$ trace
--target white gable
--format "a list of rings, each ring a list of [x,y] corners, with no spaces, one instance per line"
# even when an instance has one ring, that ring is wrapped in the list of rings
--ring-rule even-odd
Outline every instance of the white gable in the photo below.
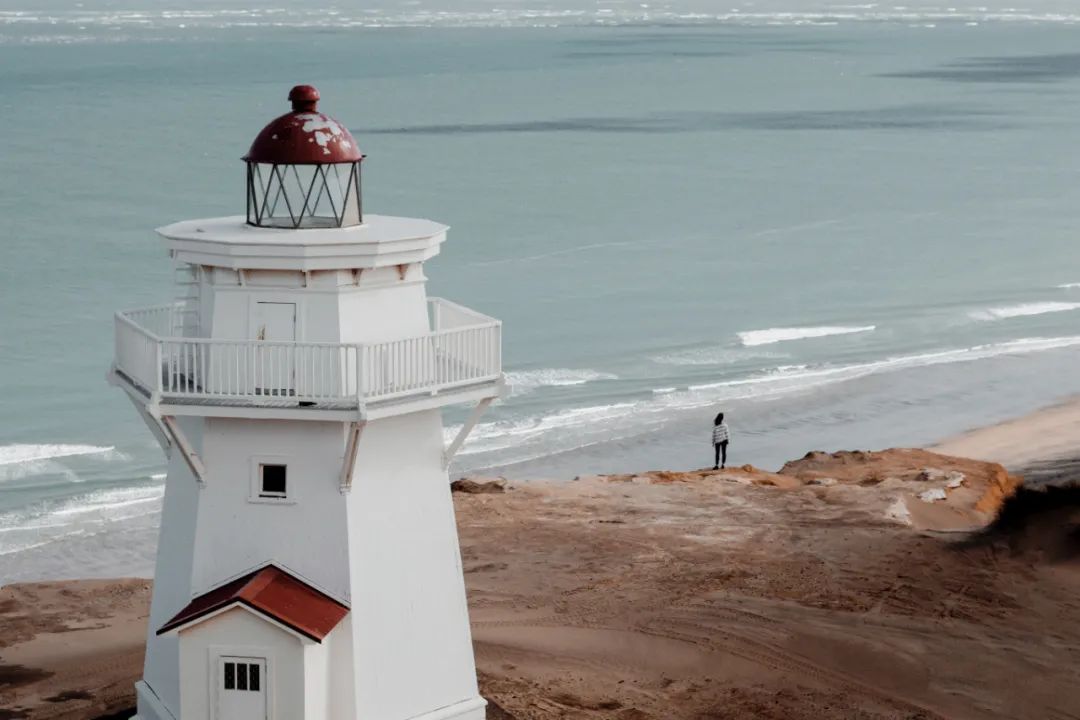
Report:
[[[230,720],[216,717],[218,693],[222,690],[218,671],[219,661],[221,657],[243,657],[265,660],[265,688],[268,706],[267,720],[286,720],[305,717],[305,644],[321,650],[321,646],[302,642],[298,635],[263,616],[242,606],[233,605],[219,613],[204,617],[179,630],[180,646],[180,688],[182,716],[212,720]]]

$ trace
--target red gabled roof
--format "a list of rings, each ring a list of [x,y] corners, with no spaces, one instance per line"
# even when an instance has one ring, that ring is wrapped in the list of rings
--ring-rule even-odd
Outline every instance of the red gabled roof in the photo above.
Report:
[[[348,607],[274,565],[268,565],[260,569],[196,597],[156,632],[160,635],[234,604],[239,603],[267,616],[309,638],[319,642],[349,613]]]

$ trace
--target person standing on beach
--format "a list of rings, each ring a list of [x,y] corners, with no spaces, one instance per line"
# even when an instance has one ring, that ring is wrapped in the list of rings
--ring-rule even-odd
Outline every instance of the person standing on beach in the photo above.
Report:
[[[724,421],[724,414],[719,412],[714,421],[714,425],[712,433],[712,440],[715,452],[715,456],[714,469],[720,469],[726,467],[727,451],[730,435],[728,427]]]

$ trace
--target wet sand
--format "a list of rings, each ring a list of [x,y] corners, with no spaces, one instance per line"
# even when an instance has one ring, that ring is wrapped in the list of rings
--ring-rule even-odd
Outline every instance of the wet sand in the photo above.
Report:
[[[1080,492],[1018,493],[1005,471],[990,464],[903,450],[882,453],[815,454],[791,464],[779,474],[737,469],[722,473],[658,473],[509,484],[505,492],[455,494],[481,689],[492,703],[488,718],[740,719],[773,718],[780,720],[957,718],[1063,720],[1080,719],[1080,542]],[[93,718],[128,707],[140,666],[150,585],[141,579],[13,585],[0,590],[0,718]],[[1041,466],[1060,485],[1075,477],[1076,463],[1058,461]],[[998,431],[987,429],[982,453],[1002,448]],[[1003,501],[1007,511],[986,529]],[[966,447],[981,450],[969,434]]]

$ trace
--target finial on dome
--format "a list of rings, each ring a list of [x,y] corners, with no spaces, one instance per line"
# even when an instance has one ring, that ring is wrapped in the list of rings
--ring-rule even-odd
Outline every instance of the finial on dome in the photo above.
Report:
[[[310,112],[315,111],[320,97],[319,91],[313,85],[297,85],[292,88],[288,96],[288,100],[292,103],[293,112]]]

